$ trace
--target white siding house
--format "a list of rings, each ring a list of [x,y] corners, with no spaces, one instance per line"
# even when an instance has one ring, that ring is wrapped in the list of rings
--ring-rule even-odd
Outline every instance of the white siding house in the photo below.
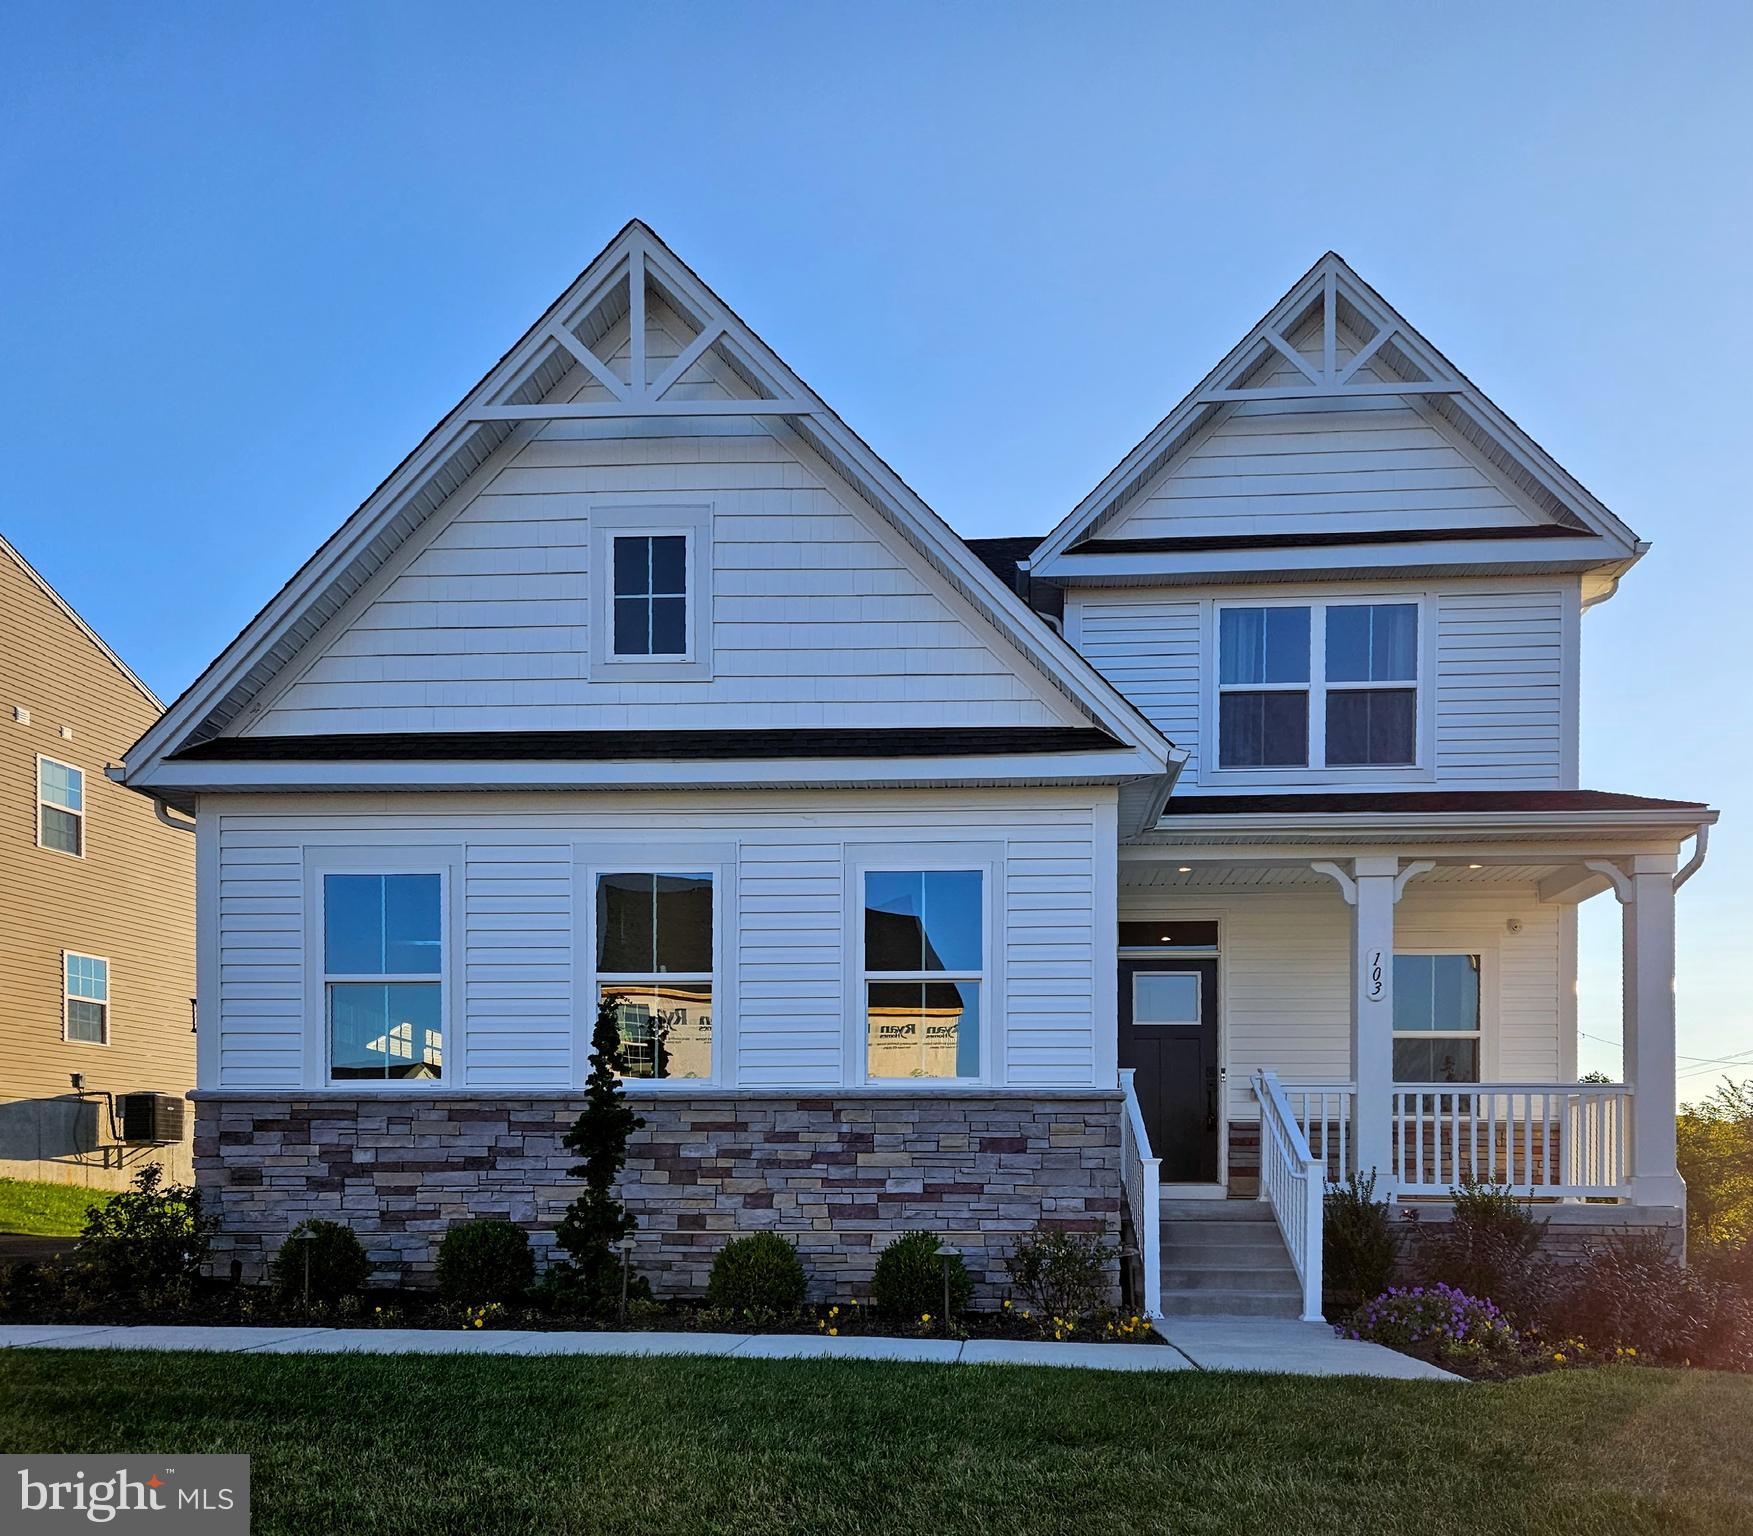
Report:
[[[305,1214],[344,1215],[389,1276],[426,1278],[436,1232],[467,1214],[510,1214],[547,1242],[568,1191],[559,1136],[575,1110],[599,1005],[613,1009],[625,1080],[645,1119],[625,1177],[642,1270],[672,1290],[696,1290],[726,1234],[767,1226],[800,1241],[820,1295],[862,1284],[889,1234],[926,1225],[962,1245],[991,1300],[1013,1235],[1042,1220],[1127,1231],[1134,1298],[1148,1309],[1314,1312],[1323,1178],[1370,1172],[1395,1199],[1436,1199],[1470,1177],[1671,1227],[1684,1201],[1674,1163],[1673,895],[1702,857],[1711,809],[1582,786],[1577,757],[1582,613],[1611,594],[1645,547],[1334,255],[1319,261],[1167,418],[1043,538],[962,542],[646,227],[626,228],[131,751],[123,781],[197,823],[201,1025],[196,1155],[235,1257],[258,1266]],[[1575,1081],[1575,906],[1609,891],[1626,914],[1625,1083]],[[1262,1194],[1284,1233],[1283,1276],[1177,1259],[1177,1287],[1159,1287],[1156,1238],[1175,1201]]]

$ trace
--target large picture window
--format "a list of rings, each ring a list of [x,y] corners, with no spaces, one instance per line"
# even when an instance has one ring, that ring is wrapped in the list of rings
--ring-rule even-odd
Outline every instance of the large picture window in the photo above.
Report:
[[[984,878],[981,870],[867,871],[864,873],[863,932],[867,1075],[871,1080],[920,1078],[976,1079],[981,1073],[981,1004],[985,973],[985,929]]]
[[[1418,605],[1414,603],[1324,602],[1221,607],[1218,612],[1218,758],[1220,769],[1318,768],[1412,766],[1417,763]]]
[[[1480,997],[1481,957],[1467,954],[1399,954],[1394,957],[1393,1028],[1393,1067],[1396,1081],[1416,1083],[1474,1083],[1480,1081],[1481,1053]]]
[[[599,874],[596,883],[597,977],[601,998],[616,998],[626,1077],[647,1080],[710,1079],[713,1071],[713,879],[710,873],[613,872]]]
[[[338,1080],[442,1080],[444,1051],[442,878],[438,873],[347,874],[323,876],[323,951],[331,1078]]]
[[[84,854],[84,834],[83,771],[76,767],[40,756],[37,760],[38,840],[39,846],[79,856]]]

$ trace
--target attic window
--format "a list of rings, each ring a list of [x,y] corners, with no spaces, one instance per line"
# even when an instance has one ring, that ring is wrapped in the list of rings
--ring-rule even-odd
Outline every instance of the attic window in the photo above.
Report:
[[[687,653],[687,538],[683,535],[618,535],[613,540],[614,583],[613,654],[619,657],[685,657]]]

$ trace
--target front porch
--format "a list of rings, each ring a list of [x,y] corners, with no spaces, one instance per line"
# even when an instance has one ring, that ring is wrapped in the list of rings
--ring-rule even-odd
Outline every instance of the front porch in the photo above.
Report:
[[[1205,814],[1193,797],[1148,837],[1120,850],[1120,1063],[1129,1098],[1128,1194],[1135,1227],[1149,1246],[1151,1188],[1168,1201],[1257,1196],[1271,1205],[1304,1294],[1303,1316],[1318,1315],[1321,1204],[1326,1185],[1354,1173],[1373,1176],[1378,1199],[1439,1203],[1464,1183],[1493,1183],[1598,1224],[1658,1218],[1665,1231],[1682,1229],[1685,1192],[1675,1162],[1674,895],[1702,860],[1708,810],[1527,810],[1481,814],[1273,809]],[[1580,1081],[1577,1073],[1576,907],[1605,893],[1622,911],[1624,1066],[1616,1081]],[[1212,1080],[1201,1128],[1198,1097],[1175,1079],[1196,1063]],[[1211,1155],[1199,1166],[1185,1156],[1190,1125]]]

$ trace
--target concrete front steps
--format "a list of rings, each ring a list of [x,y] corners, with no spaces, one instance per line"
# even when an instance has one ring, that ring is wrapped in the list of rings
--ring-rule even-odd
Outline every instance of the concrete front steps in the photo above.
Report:
[[[1161,1207],[1161,1252],[1160,1301],[1163,1317],[1251,1317],[1295,1319],[1301,1315],[1301,1289],[1269,1205],[1255,1200],[1163,1200]]]

